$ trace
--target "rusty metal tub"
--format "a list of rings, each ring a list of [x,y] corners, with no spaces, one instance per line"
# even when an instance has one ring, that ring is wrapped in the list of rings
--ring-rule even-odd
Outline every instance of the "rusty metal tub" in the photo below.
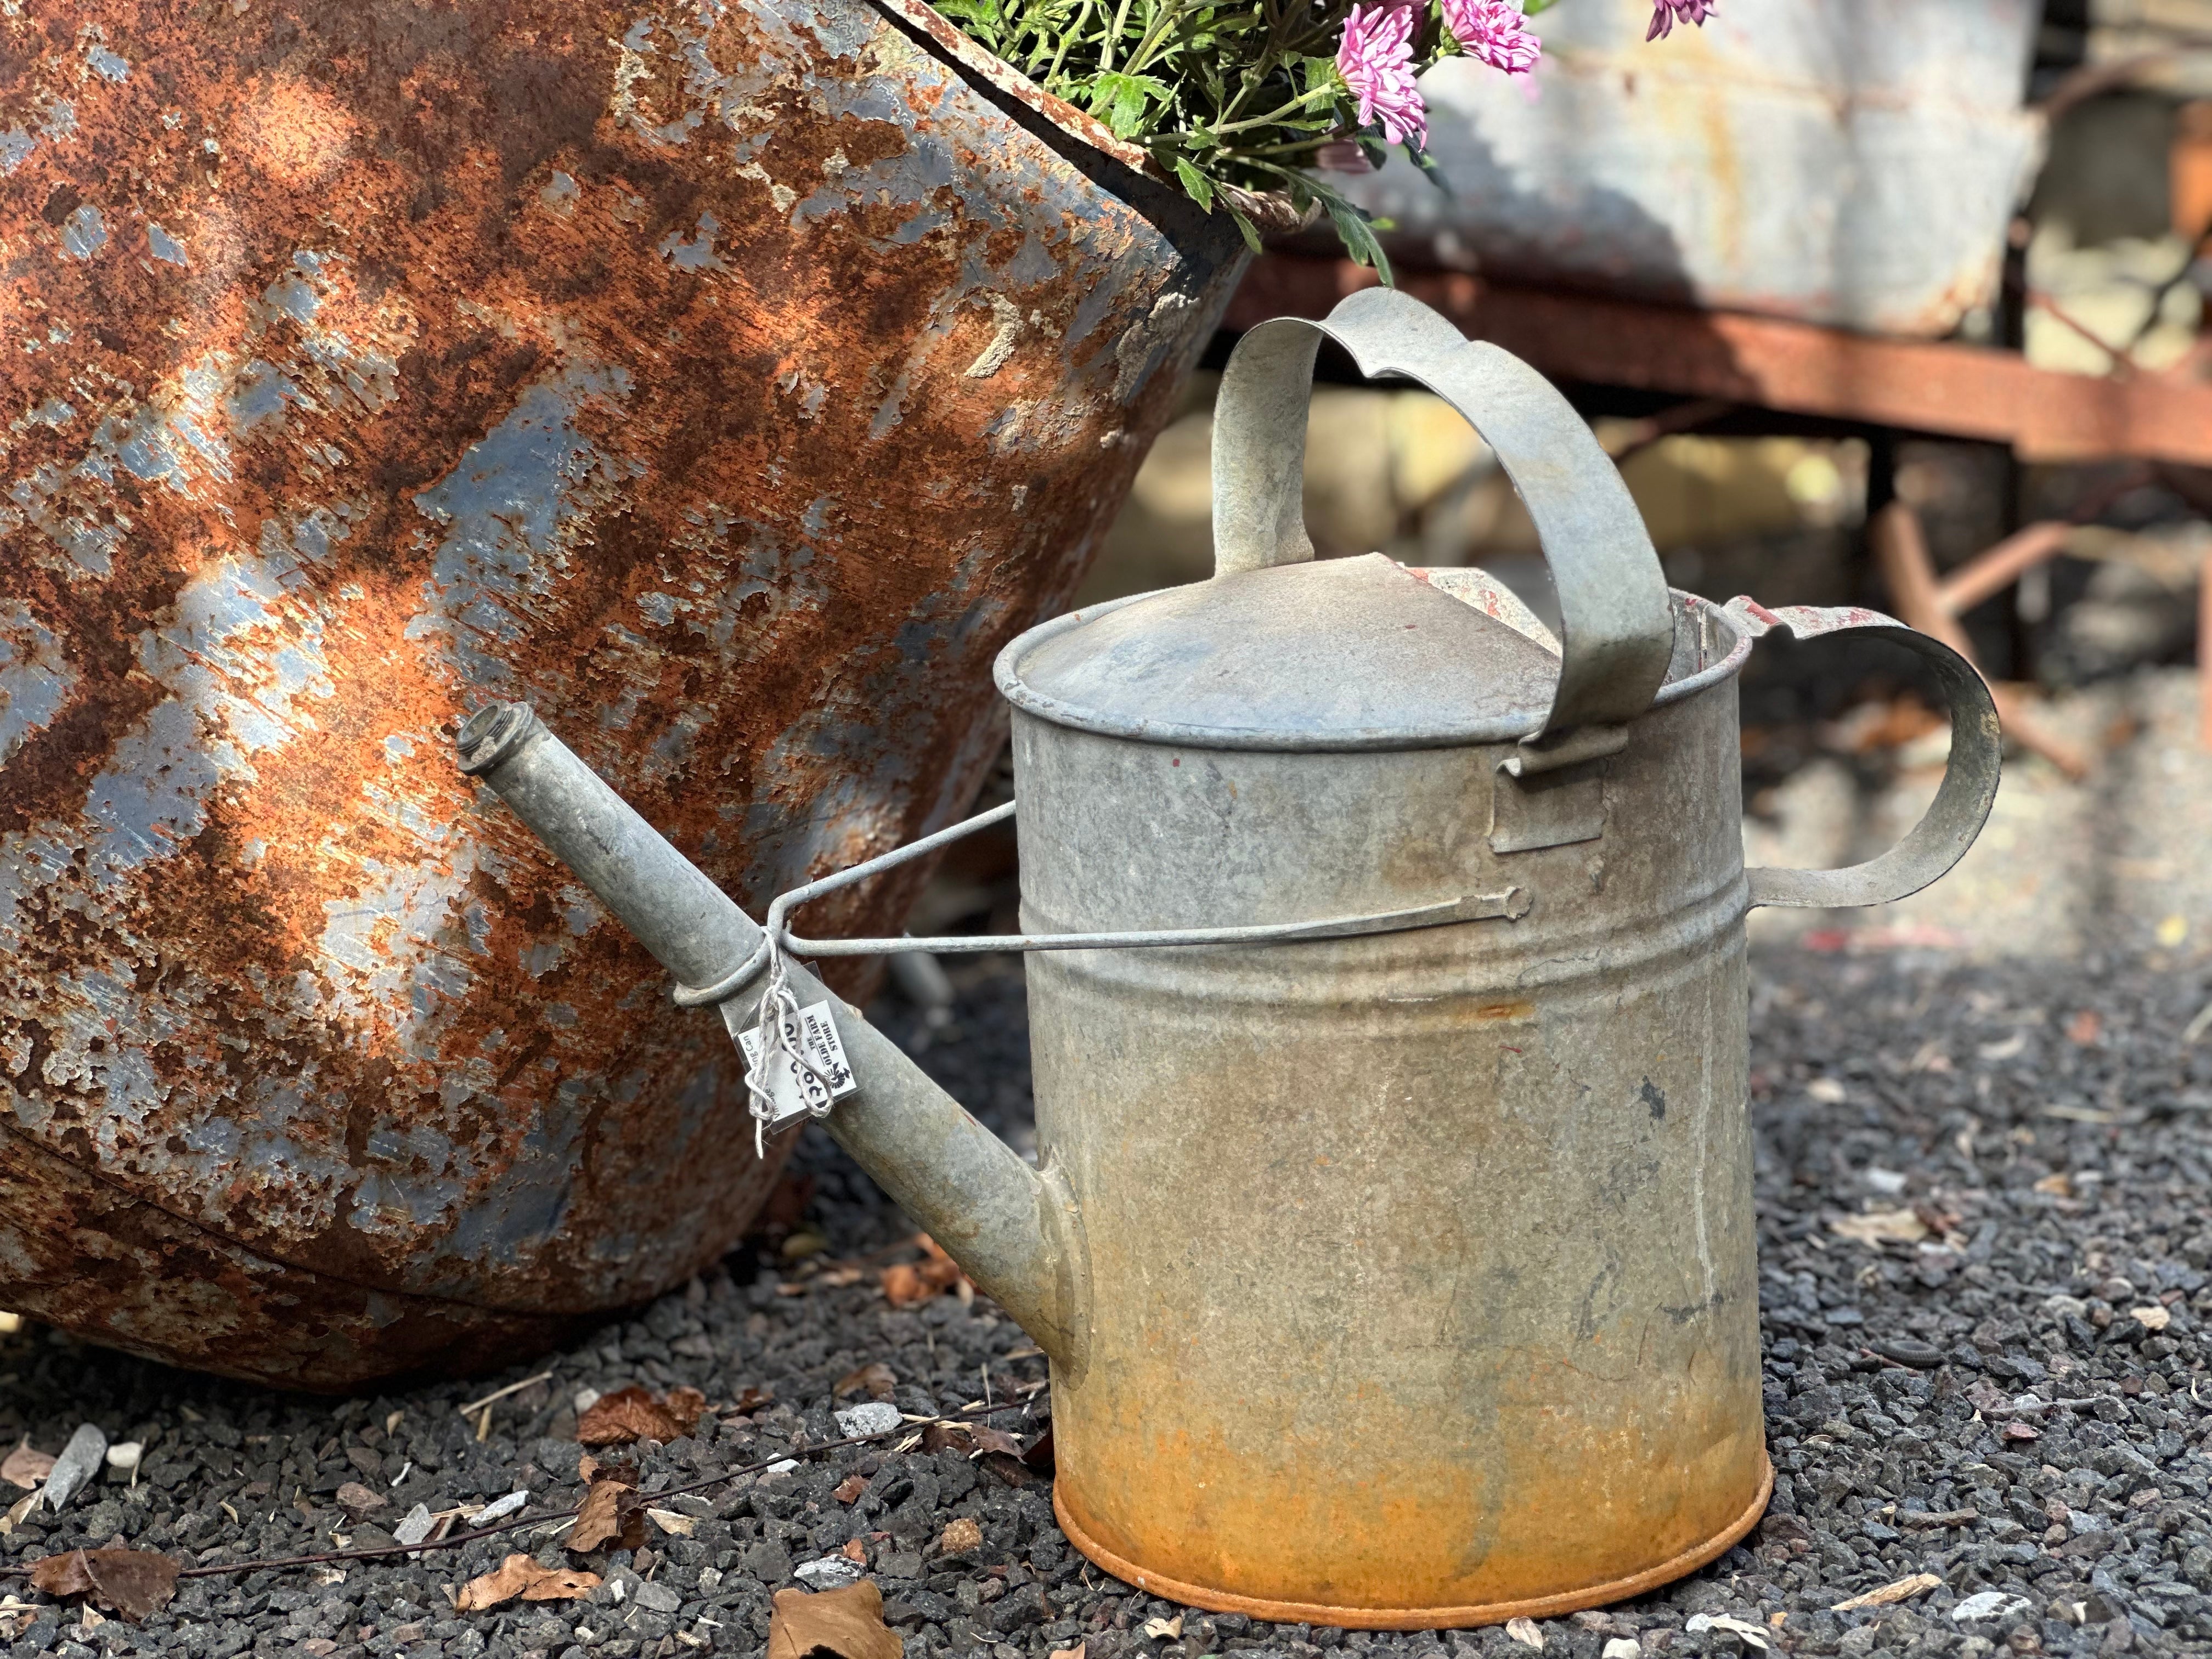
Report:
[[[455,717],[491,696],[530,698],[713,875],[748,903],[957,817],[1000,738],[988,665],[1006,640],[1064,605],[1242,267],[1236,234],[1085,142],[1072,111],[1025,106],[861,1],[231,0],[218,8],[99,0],[0,17],[0,1302],[103,1343],[233,1376],[337,1389],[409,1371],[492,1366],[683,1279],[740,1236],[775,1171],[754,1161],[734,1058],[702,1022],[670,1017],[645,954],[508,815],[483,809],[445,757]],[[893,927],[912,889],[890,880],[836,921]]]

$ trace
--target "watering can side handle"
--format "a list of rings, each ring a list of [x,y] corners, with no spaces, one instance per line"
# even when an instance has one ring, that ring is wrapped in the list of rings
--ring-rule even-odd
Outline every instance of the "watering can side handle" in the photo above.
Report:
[[[1314,362],[1322,336],[1337,341],[1368,377],[1404,376],[1430,389],[1465,417],[1496,453],[1537,527],[1561,611],[1561,673],[1547,718],[1523,742],[1533,744],[1581,726],[1624,725],[1646,712],[1668,672],[1674,631],[1665,579],[1642,518],[1615,465],[1569,402],[1535,369],[1492,343],[1470,341],[1437,312],[1395,289],[1370,289],[1346,298],[1322,322],[1280,317],[1249,330],[1231,356],[1216,404],[1212,454],[1213,519],[1217,576],[1313,558],[1302,514],[1303,460]]]
[[[1832,870],[1753,868],[1746,871],[1750,906],[1853,908],[1893,902],[1919,890],[1949,872],[1970,848],[1990,814],[2002,768],[2002,734],[1996,707],[1985,683],[1969,662],[1942,643],[1883,614],[1857,608],[1782,607],[1770,610],[1741,596],[1725,610],[1754,639],[1779,627],[1802,641],[1854,630],[1886,630],[1890,639],[1929,660],[1942,690],[1951,718],[1951,747],[1943,779],[1927,811],[1903,839],[1880,856],[1859,865]]]

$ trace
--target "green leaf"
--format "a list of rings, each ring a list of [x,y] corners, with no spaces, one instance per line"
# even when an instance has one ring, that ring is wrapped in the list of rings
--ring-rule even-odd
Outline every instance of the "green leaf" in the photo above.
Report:
[[[1395,277],[1387,254],[1375,234],[1367,215],[1333,189],[1323,187],[1317,191],[1348,253],[1356,263],[1375,268],[1385,286],[1395,286]]]
[[[1127,139],[1136,136],[1144,129],[1146,109],[1152,103],[1168,104],[1173,100],[1173,88],[1154,76],[1105,70],[1091,78],[1089,103],[1090,112],[1103,119],[1116,137]]]
[[[1255,255],[1261,254],[1264,251],[1259,233],[1245,213],[1233,204],[1225,204],[1248,247]]]
[[[1173,161],[1174,170],[1187,192],[1206,210],[1212,211],[1215,195],[1213,185],[1186,159],[1177,156]]]

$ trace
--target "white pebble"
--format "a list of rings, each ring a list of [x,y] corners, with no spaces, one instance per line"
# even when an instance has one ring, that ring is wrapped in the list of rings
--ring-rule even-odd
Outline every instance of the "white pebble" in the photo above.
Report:
[[[1951,1610],[1950,1617],[1957,1622],[2008,1618],[2027,1610],[2031,1604],[2026,1598],[1998,1590],[1985,1590],[1962,1599]]]
[[[842,1435],[849,1437],[885,1433],[898,1430],[903,1419],[896,1407],[887,1402],[870,1401],[836,1412],[836,1418]]]
[[[144,1449],[142,1442],[128,1441],[111,1444],[106,1451],[106,1462],[108,1468],[118,1474],[135,1474],[141,1462]]]
[[[800,1564],[794,1570],[794,1577],[817,1590],[836,1589],[858,1582],[865,1574],[860,1565],[842,1556],[830,1555]]]

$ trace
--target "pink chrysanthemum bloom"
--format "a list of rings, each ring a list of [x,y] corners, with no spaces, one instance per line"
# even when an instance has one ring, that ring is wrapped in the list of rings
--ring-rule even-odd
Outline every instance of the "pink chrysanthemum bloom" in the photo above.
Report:
[[[1699,26],[1717,9],[1711,0],[1656,0],[1654,14],[1647,33],[1647,40],[1668,35],[1677,18],[1686,23]]]
[[[1515,0],[1443,0],[1444,21],[1466,53],[1508,75],[1524,75],[1533,71],[1540,56],[1540,41],[1528,28],[1525,18]]]
[[[1379,119],[1389,143],[1403,143],[1412,138],[1426,143],[1425,105],[1417,88],[1412,60],[1412,36],[1421,13],[1417,6],[1382,0],[1380,3],[1354,4],[1346,18],[1335,65],[1358,100],[1358,118],[1363,128]]]

